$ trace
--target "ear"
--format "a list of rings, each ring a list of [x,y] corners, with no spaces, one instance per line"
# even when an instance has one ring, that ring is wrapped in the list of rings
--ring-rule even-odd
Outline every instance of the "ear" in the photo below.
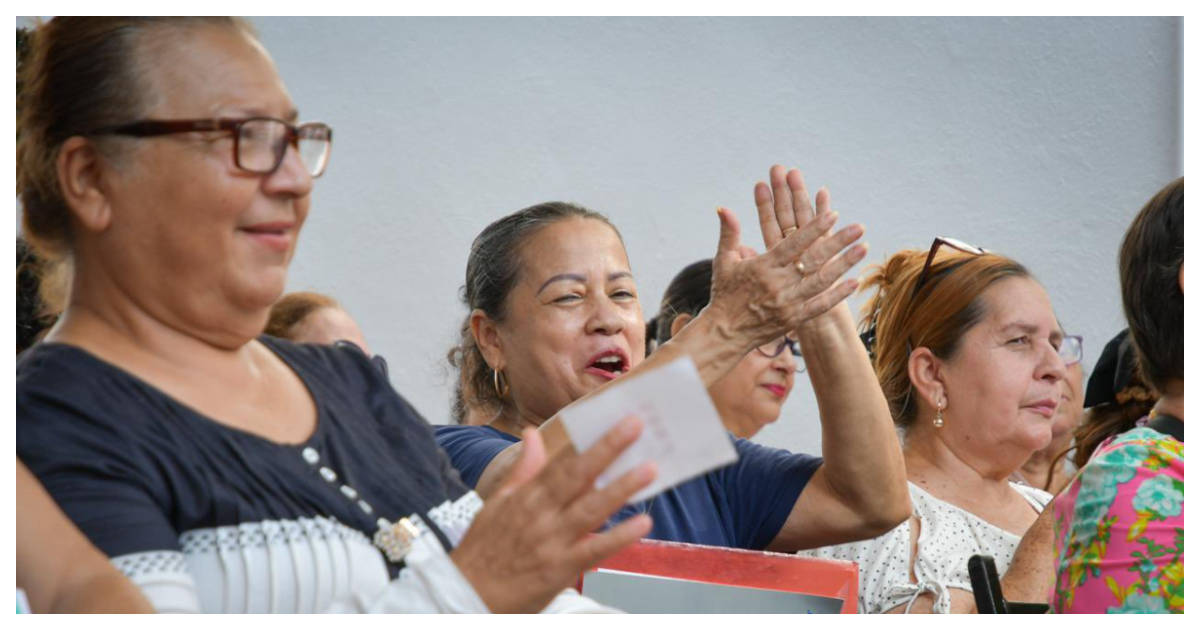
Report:
[[[474,309],[471,314],[469,320],[470,329],[476,343],[489,367],[496,370],[503,370],[506,363],[498,329],[496,323],[492,320],[480,309]]]
[[[84,229],[99,232],[107,228],[111,221],[111,208],[101,186],[100,177],[103,164],[95,147],[91,141],[80,136],[73,136],[65,141],[59,151],[56,161],[56,169],[62,195],[73,217]]]
[[[945,384],[942,378],[941,367],[941,361],[927,347],[919,347],[910,354],[908,362],[908,373],[917,395],[924,399],[930,408],[936,409],[940,403],[945,405],[947,401]]]
[[[692,315],[685,313],[676,315],[671,324],[670,334],[673,339],[693,318]]]
[[[1184,265],[1181,261],[1178,277],[1178,282],[1181,293],[1185,292],[1184,291]]]

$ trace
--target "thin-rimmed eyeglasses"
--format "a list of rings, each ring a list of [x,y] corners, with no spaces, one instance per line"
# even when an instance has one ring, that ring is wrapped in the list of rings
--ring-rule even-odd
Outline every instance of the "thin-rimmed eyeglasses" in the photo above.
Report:
[[[792,339],[785,335],[782,339],[770,342],[754,348],[759,353],[769,358],[774,358],[779,356],[783,352],[785,348],[790,350],[792,355],[796,360],[795,372],[805,372],[805,366],[798,341]]]

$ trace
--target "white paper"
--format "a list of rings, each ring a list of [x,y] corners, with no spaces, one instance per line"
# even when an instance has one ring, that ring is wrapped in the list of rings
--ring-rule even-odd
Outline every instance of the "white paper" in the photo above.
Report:
[[[736,462],[738,457],[704,385],[690,357],[684,357],[659,368],[631,377],[624,377],[604,392],[573,405],[559,413],[568,435],[579,453],[589,448],[622,419],[631,415],[637,416],[643,423],[643,431],[639,438],[598,477],[596,486],[601,488],[646,461],[657,463],[657,475],[654,481],[632,498],[631,502],[644,500],[707,471]]]

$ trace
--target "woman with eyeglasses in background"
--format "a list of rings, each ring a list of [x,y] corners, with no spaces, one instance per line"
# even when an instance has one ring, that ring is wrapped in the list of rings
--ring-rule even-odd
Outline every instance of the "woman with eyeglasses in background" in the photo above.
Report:
[[[619,379],[684,356],[691,356],[705,385],[712,388],[755,347],[774,344],[771,352],[781,351],[777,340],[789,329],[798,332],[821,411],[823,458],[762,446],[743,439],[733,439],[739,461],[684,482],[653,497],[623,507],[608,524],[648,513],[654,521],[648,538],[728,547],[790,551],[879,535],[907,517],[909,509],[898,445],[884,401],[846,303],[840,298],[790,325],[777,325],[750,338],[743,331],[779,305],[800,306],[803,301],[746,300],[745,286],[729,277],[734,260],[783,262],[779,278],[796,288],[845,285],[837,279],[864,250],[859,245],[847,249],[848,258],[830,256],[861,236],[861,225],[831,231],[835,219],[826,190],[817,193],[815,209],[799,173],[776,166],[770,170],[771,186],[759,182],[754,196],[767,252],[760,256],[737,242],[737,233],[726,223],[713,265],[710,303],[650,356],[644,358],[646,329],[629,260],[619,233],[604,216],[576,205],[553,202],[527,208],[492,223],[474,240],[465,275],[464,301],[470,310],[456,356],[467,405],[498,410],[486,426],[438,426],[437,437],[466,482],[487,498],[514,453],[520,453],[522,432],[534,427],[549,437],[563,430],[556,415],[561,408]],[[819,239],[801,255],[780,261],[779,254],[798,239]]]
[[[1049,445],[1066,374],[1064,351],[1070,352],[1045,291],[1020,263],[952,239],[938,238],[928,251],[910,250],[896,253],[869,275],[863,285],[876,291],[864,308],[863,326],[874,366],[902,439],[913,512],[907,521],[878,538],[808,551],[801,555],[855,561],[860,567],[859,612],[968,612],[975,609],[966,562],[974,553],[994,556],[999,571],[1004,572],[1023,534],[1052,497],[1044,491],[1008,481],[1011,475],[1035,452]]]
[[[729,373],[707,388],[727,430],[737,437],[750,439],[767,425],[776,421],[793,387],[796,373],[804,370],[797,342],[786,336],[767,343],[746,354]],[[674,277],[666,289],[657,315],[648,322],[646,328],[647,354],[668,341],[709,304],[712,279],[712,259],[706,259],[688,265]]]

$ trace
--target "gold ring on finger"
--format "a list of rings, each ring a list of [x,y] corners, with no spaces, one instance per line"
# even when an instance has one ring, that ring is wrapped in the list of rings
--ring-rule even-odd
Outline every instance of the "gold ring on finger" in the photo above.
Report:
[[[802,278],[806,276],[806,268],[803,262],[799,260],[797,260],[794,265],[799,272]]]
[[[796,231],[797,231],[798,227],[793,226],[783,229],[783,237],[786,238]]]

